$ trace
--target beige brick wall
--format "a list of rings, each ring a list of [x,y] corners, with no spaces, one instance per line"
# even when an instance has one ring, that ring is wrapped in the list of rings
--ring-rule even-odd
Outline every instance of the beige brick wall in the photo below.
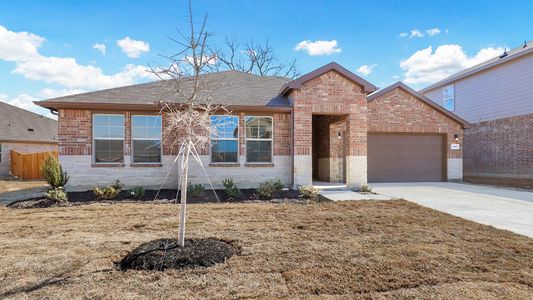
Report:
[[[35,143],[37,144],[29,143],[22,143],[4,142],[0,142],[2,146],[1,158],[0,167],[0,175],[4,176],[10,174],[10,165],[11,161],[10,156],[10,151],[12,150],[23,153],[45,152],[48,151],[57,151],[57,145],[53,144],[47,144]]]

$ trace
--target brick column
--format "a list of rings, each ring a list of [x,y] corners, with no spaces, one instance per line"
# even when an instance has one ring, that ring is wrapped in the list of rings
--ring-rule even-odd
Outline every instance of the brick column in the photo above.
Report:
[[[293,151],[294,155],[293,160],[293,184],[295,188],[300,186],[312,184],[312,104],[308,101],[302,101],[299,99],[299,95],[295,95],[295,98],[293,110]]]

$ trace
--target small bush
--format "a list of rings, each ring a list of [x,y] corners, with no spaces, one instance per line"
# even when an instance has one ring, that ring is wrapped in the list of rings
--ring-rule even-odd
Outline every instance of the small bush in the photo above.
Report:
[[[205,189],[203,185],[199,184],[195,184],[189,183],[187,188],[187,192],[188,196],[193,197],[200,197],[204,195],[204,193]]]
[[[372,192],[372,188],[369,186],[365,184],[364,186],[363,184],[360,190],[360,192],[366,193],[370,193]]]
[[[61,165],[56,157],[52,155],[49,155],[44,162],[42,169],[43,177],[47,182],[53,189],[61,187],[64,187],[67,183],[69,179],[67,172],[63,172],[62,166]]]
[[[66,193],[62,187],[56,187],[58,188],[53,188],[47,191],[46,194],[45,193],[47,199],[50,200],[57,202],[63,203],[68,201],[68,197]]]
[[[122,189],[123,185],[118,179],[114,183],[109,186],[103,187],[96,187],[93,189],[93,193],[97,201],[98,200],[112,200],[116,198]]]
[[[233,180],[231,179],[225,179],[221,181],[223,182],[222,183],[225,188],[225,192],[229,199],[236,199],[241,196],[242,193],[241,192],[235,184]]]
[[[262,199],[270,199],[279,194],[284,187],[284,186],[279,179],[275,181],[271,180],[270,180],[260,183],[257,189],[258,196]]]
[[[130,190],[130,194],[133,199],[142,199],[145,193],[145,188],[141,186],[135,186],[134,188]]]
[[[312,186],[308,185],[306,186],[300,186],[299,188],[299,192],[304,198],[309,199],[315,199],[317,198],[319,194],[319,190]]]

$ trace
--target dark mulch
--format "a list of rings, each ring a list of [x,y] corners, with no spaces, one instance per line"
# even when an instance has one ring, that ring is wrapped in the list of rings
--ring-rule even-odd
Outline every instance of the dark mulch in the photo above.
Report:
[[[469,176],[463,178],[463,181],[468,183],[488,185],[513,188],[529,190],[533,190],[533,178],[515,178],[493,177],[479,177]]]
[[[179,269],[203,267],[210,267],[216,264],[224,262],[236,253],[236,249],[231,244],[222,240],[214,238],[207,238],[203,239],[186,239],[184,247],[179,246],[177,239],[159,239],[142,244],[129,253],[117,264],[119,269],[124,271],[129,269],[140,270],[152,270],[159,271],[167,269]]]
[[[68,203],[62,203],[51,200],[45,198],[42,198],[38,199],[33,199],[13,202],[7,205],[7,207],[18,209],[19,209],[42,208],[68,206]]]

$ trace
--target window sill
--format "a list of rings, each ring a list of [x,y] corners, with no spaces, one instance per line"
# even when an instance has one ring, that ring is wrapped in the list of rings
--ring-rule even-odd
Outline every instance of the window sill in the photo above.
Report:
[[[211,163],[210,162],[209,167],[240,167],[240,164],[238,163]]]
[[[260,167],[258,168],[263,167],[274,167],[274,164],[272,163],[247,163],[246,162],[245,167],[250,167],[255,168]]]
[[[131,167],[148,168],[153,167],[155,168],[162,167],[162,163],[131,163],[130,166]]]
[[[125,164],[123,163],[93,163],[92,166],[94,168],[112,168],[116,167],[117,168],[121,167],[125,167]]]

